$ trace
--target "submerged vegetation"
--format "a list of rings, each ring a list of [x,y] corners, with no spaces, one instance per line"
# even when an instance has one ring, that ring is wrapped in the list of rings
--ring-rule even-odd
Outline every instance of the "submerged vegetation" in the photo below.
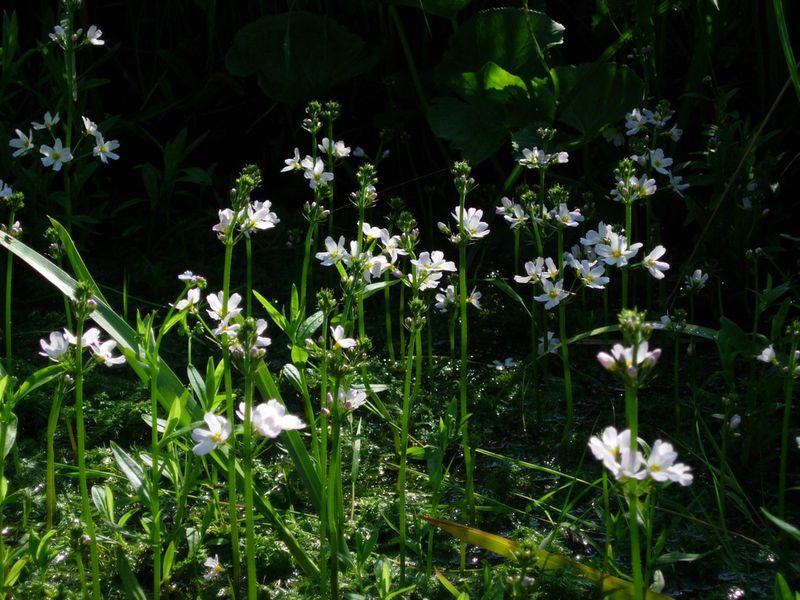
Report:
[[[796,209],[788,194],[797,171],[796,138],[800,85],[787,5],[773,2],[606,1],[580,10],[567,2],[499,3],[464,0],[243,3],[235,15],[211,2],[43,3],[4,10],[0,56],[0,197],[4,261],[3,338],[0,372],[0,591],[4,598],[266,598],[515,600],[533,598],[799,598],[800,452],[795,382],[800,374]]]

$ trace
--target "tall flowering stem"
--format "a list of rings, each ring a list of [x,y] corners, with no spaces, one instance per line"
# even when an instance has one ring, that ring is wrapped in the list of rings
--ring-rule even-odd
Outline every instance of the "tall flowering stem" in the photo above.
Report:
[[[800,338],[800,321],[796,320],[789,327],[787,332],[791,337],[790,351],[788,362],[788,371],[784,385],[784,410],[781,437],[781,449],[778,488],[778,515],[781,519],[785,519],[785,498],[788,458],[789,434],[790,428],[794,378],[798,376],[798,342]]]
[[[92,600],[101,600],[99,558],[94,524],[92,518],[88,490],[85,457],[86,451],[85,447],[86,437],[83,410],[84,371],[82,354],[84,349],[83,344],[84,326],[87,318],[96,305],[91,297],[92,293],[91,287],[80,281],[75,290],[76,314],[75,352],[76,356],[74,371],[75,414],[77,443],[79,485],[81,495],[82,517],[84,526],[90,541],[90,559],[92,578]]]
[[[244,417],[242,443],[243,449],[242,463],[244,491],[246,560],[248,598],[257,598],[257,579],[255,559],[255,544],[252,472],[252,438],[253,428],[252,421],[253,399],[253,376],[256,365],[254,356],[253,358],[248,351],[243,357],[245,378],[244,383]],[[250,333],[244,332],[243,337]]]
[[[454,165],[453,172],[455,183],[459,196],[459,220],[458,224],[459,232],[459,261],[458,265],[459,281],[460,349],[459,396],[460,418],[462,424],[462,451],[464,455],[465,467],[465,498],[467,510],[467,518],[469,522],[474,522],[474,485],[473,476],[474,468],[471,451],[467,417],[468,413],[467,383],[468,341],[466,255],[466,248],[469,238],[464,219],[466,215],[465,202],[467,195],[474,185],[474,180],[470,177],[471,167],[465,162],[461,162]],[[462,563],[465,558],[462,545]]]
[[[566,408],[566,420],[562,436],[562,441],[566,440],[572,428],[574,409],[573,395],[569,357],[568,342],[566,332],[566,304],[563,302],[559,302],[559,333],[561,342],[560,344],[562,359]],[[564,226],[559,226],[557,235],[558,247],[558,262],[559,276],[563,281],[564,273],[564,266],[563,262],[564,248]],[[545,348],[548,345],[546,333],[544,339]]]
[[[5,369],[8,374],[12,375],[14,371],[12,344],[12,325],[11,321],[12,307],[12,288],[13,254],[9,251],[7,255],[5,275],[4,318],[5,356]],[[9,209],[7,226],[3,227],[3,231],[13,237],[20,235],[21,231],[19,224],[15,222],[16,213],[24,206],[24,196],[19,192],[13,192],[9,195],[2,195],[2,201]]]

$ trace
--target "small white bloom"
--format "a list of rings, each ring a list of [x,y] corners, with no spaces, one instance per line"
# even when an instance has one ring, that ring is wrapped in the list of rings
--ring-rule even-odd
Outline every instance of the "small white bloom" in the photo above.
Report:
[[[276,400],[272,399],[266,403],[262,403],[255,407],[253,411],[252,424],[254,429],[264,437],[273,439],[279,436],[282,431],[289,430],[295,430],[304,428],[305,424],[296,416],[286,413],[286,407]]]
[[[665,277],[664,272],[669,269],[669,264],[663,261],[656,260],[665,255],[666,249],[661,245],[657,245],[643,260],[643,265],[655,279],[662,279]]]
[[[9,141],[9,146],[17,149],[12,153],[12,157],[17,157],[30,151],[34,146],[31,138],[33,133],[30,130],[26,136],[21,130],[17,129],[15,131],[18,137]]]
[[[213,580],[222,574],[225,571],[219,561],[218,554],[213,557],[209,557],[204,561],[203,566],[207,569],[204,575],[204,579],[207,581]]]
[[[319,260],[323,266],[330,266],[350,256],[345,247],[345,240],[344,236],[340,236],[338,243],[334,241],[332,237],[328,236],[324,242],[327,251],[316,253],[315,257]]]
[[[546,336],[539,337],[538,352],[541,356],[548,353],[554,353],[560,344],[559,338],[555,337],[555,333],[552,331],[547,331]]]
[[[214,321],[220,321],[225,317],[234,317],[240,314],[243,309],[238,306],[242,299],[240,294],[236,293],[231,294],[228,299],[227,306],[223,308],[223,290],[216,294],[209,294],[206,298],[210,308],[206,310],[208,314]]]
[[[508,357],[503,361],[497,360],[493,360],[490,366],[495,369],[499,371],[505,371],[505,370],[514,368],[518,365],[512,358]]]
[[[326,184],[334,179],[333,173],[324,171],[325,166],[323,161],[320,157],[314,160],[309,156],[306,156],[301,163],[301,165],[304,170],[304,177],[309,180],[309,187],[316,188],[317,186]]]
[[[687,276],[686,281],[686,287],[691,291],[698,291],[706,286],[708,278],[708,274],[704,274],[700,269],[696,269],[691,275]]]
[[[482,221],[483,211],[479,209],[471,208],[466,208],[462,215],[460,211],[460,207],[456,207],[451,214],[458,226],[463,226],[464,232],[469,240],[474,240],[482,238],[490,233],[487,223]]]
[[[472,305],[478,310],[482,310],[482,307],[480,303],[480,299],[482,296],[481,292],[477,291],[478,290],[473,289],[472,293],[467,296],[466,301],[467,303]]]
[[[441,313],[446,313],[450,308],[455,306],[458,302],[455,293],[455,287],[452,285],[448,285],[445,289],[444,293],[438,293],[434,296],[436,301],[435,306]]]
[[[113,140],[105,141],[99,133],[95,137],[96,144],[93,150],[93,156],[98,157],[104,164],[108,164],[108,160],[119,160],[119,155],[113,151],[120,147],[118,140]]]
[[[38,353],[46,357],[55,362],[59,362],[64,356],[68,350],[69,346],[69,341],[62,332],[56,331],[50,333],[49,338],[49,343],[43,339],[40,340],[40,345],[43,351]]]
[[[759,355],[757,356],[757,360],[767,363],[776,363],[777,361],[775,352],[772,344],[763,349]]]
[[[117,344],[116,340],[108,340],[104,342],[93,344],[90,348],[98,360],[108,367],[125,363],[126,361],[125,357],[121,355],[117,356],[112,355],[113,350],[116,348]]]
[[[69,147],[63,147],[61,139],[57,138],[53,146],[41,145],[40,150],[42,164],[46,167],[52,167],[53,171],[57,172],[61,170],[63,164],[72,160],[73,158]]]
[[[85,331],[81,337],[81,345],[83,349],[87,348],[99,343],[100,331],[96,328],[92,327]],[[77,337],[64,328],[64,336],[70,345],[77,345]]]
[[[591,262],[587,260],[582,260],[579,265],[578,274],[583,284],[592,289],[604,289],[606,284],[610,281],[609,277],[605,276],[605,267],[601,264]]]
[[[212,231],[216,231],[219,239],[223,240],[228,233],[236,217],[236,215],[231,208],[226,208],[218,211],[219,222],[212,227]]]
[[[354,411],[366,403],[367,398],[367,394],[363,391],[352,388],[346,391],[339,387],[338,394],[338,401],[343,408],[348,411]]]
[[[545,263],[544,258],[538,256],[535,261],[527,261],[524,265],[526,272],[526,276],[515,275],[514,280],[518,283],[538,283],[542,278],[548,276],[544,274]]]
[[[88,136],[89,135],[94,136],[98,134],[97,125],[86,116],[81,117],[84,127],[84,134]]]
[[[579,223],[585,220],[578,209],[570,211],[565,203],[561,203],[554,215],[555,219],[562,225],[568,227],[577,227]]]
[[[33,122],[31,123],[34,130],[41,130],[46,129],[51,130],[60,120],[60,116],[58,112],[53,116],[47,111],[44,116],[44,123]]]
[[[326,137],[324,137],[318,147],[323,153],[328,154],[336,158],[343,158],[350,155],[351,149],[345,145],[344,141],[338,141],[334,142]]]
[[[0,178],[0,198],[6,198],[10,197],[13,193],[13,189]]]
[[[103,32],[94,25],[91,25],[87,31],[86,38],[90,45],[101,46],[105,44],[105,41],[101,39]]]
[[[250,237],[251,232],[256,231],[264,231],[275,227],[280,221],[276,214],[270,210],[271,206],[271,202],[267,201],[255,201],[247,204],[245,217],[239,227],[246,237]]]
[[[563,300],[568,297],[568,293],[563,290],[564,279],[560,279],[554,283],[547,279],[541,281],[544,293],[534,297],[534,300],[545,303],[544,308],[549,310],[558,305]]]
[[[334,348],[349,349],[355,347],[356,343],[355,339],[345,337],[345,330],[341,325],[337,325],[330,328],[334,342]]]
[[[231,425],[225,417],[216,415],[208,411],[203,417],[208,429],[196,428],[193,431],[191,437],[197,443],[192,449],[195,454],[199,456],[205,455],[209,453],[225,442],[229,437],[232,431]]]
[[[642,243],[636,243],[629,246],[626,237],[612,232],[608,236],[608,243],[596,243],[595,250],[598,256],[608,265],[619,267],[623,267],[627,265],[628,261],[634,257],[643,245]]]
[[[668,167],[673,164],[673,159],[665,156],[663,151],[660,147],[650,152],[650,162],[652,167],[658,172],[666,176],[669,172]]]
[[[299,152],[299,148],[295,147],[293,157],[284,160],[286,166],[281,169],[281,172],[298,171],[303,169]]]
[[[196,312],[197,308],[201,300],[200,295],[201,291],[200,288],[191,288],[186,292],[186,297],[177,303],[174,308],[178,311],[183,311]]]

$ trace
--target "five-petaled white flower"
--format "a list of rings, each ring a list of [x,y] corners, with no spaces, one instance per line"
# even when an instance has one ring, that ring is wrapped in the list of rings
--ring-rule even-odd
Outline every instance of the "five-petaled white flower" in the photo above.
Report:
[[[86,116],[81,116],[84,127],[84,134],[88,136],[88,135],[95,136],[98,134],[97,124],[92,121]]]
[[[17,139],[11,139],[9,142],[9,146],[17,149],[12,153],[12,157],[17,157],[30,151],[34,146],[31,138],[32,134],[30,130],[26,136],[20,129],[16,129]]]
[[[526,272],[526,276],[515,275],[514,280],[518,283],[538,283],[542,278],[549,276],[544,273],[545,262],[543,257],[538,257],[533,261],[527,261],[524,265]]]
[[[108,164],[108,160],[119,160],[119,155],[114,152],[120,145],[117,140],[113,140],[105,141],[101,135],[98,132],[95,136],[96,145],[93,149],[93,156],[98,157],[104,164]]]
[[[333,173],[324,171],[325,166],[323,161],[321,158],[313,159],[309,156],[306,156],[301,163],[301,165],[304,170],[304,177],[309,180],[309,187],[315,188],[319,185],[326,184],[334,179]]]
[[[596,262],[591,262],[587,260],[582,260],[579,264],[578,275],[585,286],[592,289],[604,289],[606,284],[610,281],[609,277],[605,276],[605,266]]]
[[[250,233],[254,231],[264,231],[275,227],[280,221],[275,212],[270,211],[271,201],[255,201],[247,204],[244,218],[242,222],[239,226],[246,237],[250,237]]]
[[[661,245],[657,245],[643,260],[643,265],[655,279],[662,279],[665,277],[664,272],[669,269],[669,264],[663,261],[656,260],[665,255],[666,249]]]
[[[345,145],[344,141],[336,141],[330,140],[326,137],[324,137],[318,147],[323,153],[328,154],[336,158],[343,158],[350,155],[351,149]]]
[[[253,408],[251,420],[252,428],[261,435],[268,438],[273,439],[279,436],[281,432],[288,430],[295,430],[305,428],[305,423],[295,415],[287,414],[285,406],[276,400],[272,399],[266,403],[262,403]],[[244,403],[240,403],[237,413],[240,419],[244,420],[245,412],[245,407]]]
[[[330,328],[334,342],[334,348],[349,349],[356,346],[356,339],[345,337],[345,330],[341,325],[337,325]]]
[[[623,267],[627,265],[628,261],[634,257],[643,245],[642,243],[636,243],[629,246],[626,237],[611,231],[608,235],[608,243],[596,243],[595,250],[597,254],[606,264],[619,267]]]
[[[286,166],[281,169],[281,172],[287,172],[301,170],[303,169],[299,152],[299,148],[295,147],[293,156],[289,158],[284,161]]]
[[[564,280],[562,279],[555,282],[555,284],[548,279],[544,279],[541,281],[544,293],[538,296],[534,296],[534,300],[545,303],[544,308],[549,310],[558,305],[563,300],[568,297],[568,292],[563,290]]]
[[[214,450],[228,439],[232,431],[232,426],[225,417],[216,415],[210,411],[204,414],[204,421],[209,429],[195,428],[191,435],[192,439],[197,443],[192,449],[195,454],[199,456],[205,455]]]
[[[104,342],[93,344],[91,349],[98,361],[109,367],[116,365],[125,363],[126,361],[125,357],[121,355],[117,356],[112,355],[113,350],[116,348],[117,344],[116,340],[108,340]]]
[[[571,227],[577,227],[579,223],[585,220],[578,209],[570,211],[565,203],[561,203],[559,206],[557,211],[553,210],[553,216],[562,226]]]
[[[621,344],[616,344],[612,347],[611,354],[604,352],[598,353],[597,359],[603,367],[612,372],[620,368],[624,369],[626,375],[632,378],[637,377],[639,368],[649,368],[655,365],[661,354],[661,349],[656,349],[649,351],[648,341],[643,341],[637,346],[625,347]]]
[[[216,321],[220,321],[226,317],[232,318],[240,314],[243,309],[238,306],[242,299],[240,294],[236,293],[231,294],[228,299],[227,306],[223,308],[223,298],[224,292],[221,291],[216,294],[209,294],[206,298],[210,308],[207,311],[208,315]]]
[[[323,266],[330,266],[335,264],[340,261],[349,257],[349,255],[345,247],[345,239],[343,235],[339,237],[338,244],[331,236],[327,236],[324,242],[327,251],[316,253],[315,257],[319,260]]]
[[[39,130],[46,129],[51,130],[60,120],[60,116],[58,112],[53,116],[47,111],[44,116],[44,123],[33,122],[31,123],[34,130]]]
[[[663,151],[660,147],[650,152],[650,164],[656,171],[664,175],[669,173],[668,167],[673,164],[673,159],[665,156]]]
[[[57,172],[61,170],[63,164],[72,160],[73,158],[69,147],[63,147],[61,139],[57,138],[53,146],[41,145],[40,150],[42,164],[46,167],[52,167],[53,171]]]
[[[178,311],[196,312],[198,306],[201,300],[200,296],[201,292],[200,288],[191,288],[186,292],[186,297],[177,302],[174,308]]]
[[[482,221],[483,210],[474,208],[467,208],[462,214],[460,207],[456,207],[451,214],[458,226],[462,226],[468,240],[474,240],[482,238],[489,234],[488,224]]]

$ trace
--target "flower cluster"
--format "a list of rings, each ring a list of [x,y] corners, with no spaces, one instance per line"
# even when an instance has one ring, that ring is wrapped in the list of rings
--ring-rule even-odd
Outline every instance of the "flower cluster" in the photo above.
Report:
[[[249,239],[252,232],[263,231],[274,228],[280,221],[276,214],[271,211],[271,201],[252,201],[237,210],[226,208],[218,211],[219,222],[212,227],[221,241],[226,241],[235,230]]]
[[[617,372],[625,379],[635,382],[648,371],[654,367],[661,355],[661,349],[649,350],[648,341],[643,341],[636,345],[626,347],[621,344],[616,344],[611,348],[611,353],[601,352],[597,355],[598,362],[606,369],[611,372]]]
[[[539,169],[546,168],[553,164],[566,164],[569,160],[568,153],[563,151],[549,154],[537,147],[533,147],[532,149],[524,148],[521,150],[522,156],[518,161],[519,164],[531,169]]]
[[[48,167],[57,172],[61,170],[64,164],[71,161],[75,158],[72,147],[65,147],[56,130],[61,120],[59,113],[52,115],[48,111],[44,116],[43,123],[32,122],[27,134],[19,129],[14,130],[17,136],[9,141],[9,146],[14,149],[12,156],[16,158],[32,151],[37,146],[34,142],[34,131],[46,131],[50,134],[52,141],[52,146],[44,143],[39,144],[40,159],[43,166]],[[105,165],[110,160],[117,160],[120,156],[115,152],[119,147],[119,142],[115,140],[105,140],[97,125],[86,116],[82,116],[83,128],[83,138],[77,142],[79,146],[85,138],[92,137],[94,144],[91,155],[99,158]]]
[[[286,413],[286,407],[274,399],[256,406],[252,409],[251,420],[251,425],[254,431],[264,437],[272,439],[276,438],[282,431],[302,429],[306,426],[298,417]],[[212,412],[205,412],[204,419],[207,428],[195,428],[190,436],[196,443],[192,450],[196,455],[201,456],[209,453],[228,440],[232,432],[232,426],[224,416],[217,415]],[[245,404],[241,402],[236,413],[241,421],[245,421]]]
[[[122,356],[114,356],[113,352],[117,345],[116,341],[112,340],[100,341],[100,331],[96,328],[88,328],[81,337],[81,349],[89,349],[99,362],[109,367],[124,363],[126,359]],[[62,331],[54,331],[49,334],[48,340],[40,339],[41,350],[39,354],[48,358],[53,362],[62,363],[66,361],[69,356],[70,347],[76,347],[78,341],[77,337],[66,329]]]
[[[285,160],[285,165],[280,172],[287,172],[302,171],[304,176],[309,182],[309,187],[313,189],[330,183],[334,178],[334,173],[325,170],[326,166],[325,161],[320,157],[314,157],[307,155],[301,159],[299,148],[295,147],[293,156]],[[322,143],[318,144],[319,151],[333,159],[341,159],[350,156],[352,150],[342,141],[334,141],[326,138],[322,138]]]
[[[647,457],[638,449],[634,452],[631,442],[631,433],[629,429],[618,433],[614,427],[607,427],[600,436],[593,436],[588,444],[592,453],[611,473],[619,481],[624,482],[629,480],[648,481],[659,483],[667,483],[676,482],[685,487],[692,483],[693,477],[690,468],[686,464],[676,462],[677,456],[672,444],[659,440],[655,441]]]
[[[490,233],[487,223],[482,221],[483,213],[482,209],[471,208],[467,208],[463,211],[457,206],[451,214],[455,222],[455,227],[451,230],[449,226],[442,222],[437,223],[439,230],[449,237],[451,243],[456,244],[461,243],[462,239],[469,243],[485,237]]]

